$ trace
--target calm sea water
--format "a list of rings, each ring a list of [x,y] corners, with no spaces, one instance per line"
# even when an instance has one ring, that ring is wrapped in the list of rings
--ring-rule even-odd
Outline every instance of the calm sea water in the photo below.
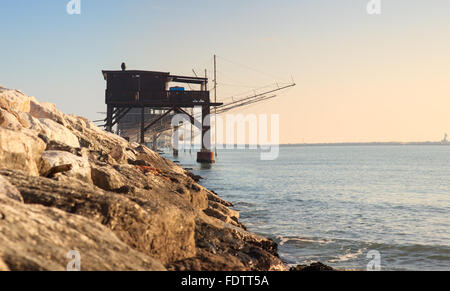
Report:
[[[286,263],[294,265],[320,261],[337,268],[364,270],[371,259],[366,257],[369,251],[376,250],[381,254],[381,270],[450,270],[450,146],[298,146],[281,148],[279,158],[274,161],[261,161],[259,151],[243,150],[226,150],[220,151],[215,165],[208,170],[195,163],[195,154],[181,152],[178,159],[184,167],[193,168],[195,173],[204,177],[203,185],[216,191],[223,198],[234,203],[235,207],[241,214],[241,221],[252,231],[272,238],[279,243],[279,254]]]

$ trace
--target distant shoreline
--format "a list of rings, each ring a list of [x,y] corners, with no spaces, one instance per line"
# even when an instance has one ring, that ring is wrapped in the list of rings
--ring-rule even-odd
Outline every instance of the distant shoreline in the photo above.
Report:
[[[296,147],[300,146],[304,147],[313,146],[409,146],[416,145],[439,146],[450,146],[449,142],[445,143],[441,142],[349,142],[345,143],[306,143],[284,144],[280,144],[279,147]],[[226,149],[233,150],[239,147],[244,147],[241,149],[249,149],[250,145],[224,145],[218,149],[228,150]],[[253,145],[253,147],[259,148],[264,147],[272,147],[275,145],[256,145],[258,146]]]
[[[351,143],[308,143],[286,144],[281,144],[280,146],[284,147],[303,146],[390,146],[394,145],[395,146],[422,145],[445,146],[450,146],[450,143],[436,142],[358,142],[352,142],[354,143],[349,142]]]

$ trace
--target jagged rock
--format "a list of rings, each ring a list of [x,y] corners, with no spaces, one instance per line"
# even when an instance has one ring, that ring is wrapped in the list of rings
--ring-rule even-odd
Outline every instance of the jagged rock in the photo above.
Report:
[[[12,185],[7,179],[0,175],[0,191],[1,195],[4,195],[9,198],[17,201],[22,203],[24,202],[22,197],[20,193],[17,189],[17,188]]]
[[[120,164],[110,155],[108,154],[102,154],[104,155],[100,155],[96,161],[95,161],[97,164],[106,165],[116,166]]]
[[[50,140],[46,135],[41,134],[37,136],[39,137],[46,142],[46,151],[65,151],[77,156],[83,156],[81,151],[83,150],[80,148],[75,148],[68,145],[54,140]]]
[[[309,266],[305,265],[299,265],[295,267],[291,267],[290,270],[290,271],[311,272],[316,272],[331,271],[335,271],[332,267],[325,265],[324,264],[320,262],[315,262],[317,263],[313,263]]]
[[[35,176],[39,175],[39,167],[41,156],[45,149],[45,144],[43,141],[26,130],[16,131],[11,130],[0,127],[0,166],[11,169],[21,170]]]
[[[229,202],[224,200],[217,195],[217,194],[212,191],[208,191],[207,196],[209,201],[213,201],[221,204],[227,207],[232,207],[233,205],[233,204]]]
[[[43,132],[43,128],[39,120],[40,119],[35,118],[30,114],[26,112],[20,112],[19,114],[21,118],[25,124],[24,127],[39,133],[41,133]]]
[[[62,125],[66,125],[66,122],[62,113],[58,110],[57,110],[55,105],[50,103],[41,103],[32,100],[30,103],[30,108],[29,113],[34,117],[38,119],[50,119]]]
[[[174,172],[168,172],[162,173],[150,171],[148,172],[144,171],[138,166],[122,164],[114,167],[119,173],[123,175],[129,185],[144,189],[150,187],[154,193],[173,193],[189,202],[191,206],[197,209],[203,210],[208,207],[208,201],[206,191],[195,191],[187,187],[183,187],[183,194],[176,190],[180,189],[180,184],[184,184],[189,185],[187,181],[187,177]],[[177,179],[178,183],[174,182],[171,182]]]
[[[214,209],[220,212],[229,217],[231,217],[235,219],[236,220],[238,220],[240,216],[239,212],[231,209],[227,207],[220,203],[213,201],[209,200],[209,208]]]
[[[9,113],[13,115],[18,122],[22,125],[18,128],[14,128],[12,129],[16,130],[20,129],[21,126],[26,127],[26,124],[18,114],[22,111],[17,111],[13,110],[14,106],[15,103],[9,100],[0,92],[0,109]],[[7,122],[9,121],[15,123],[17,122],[6,113],[2,115],[7,115],[2,117],[3,121],[0,122],[0,123],[4,123],[3,126],[4,127],[12,126]]]
[[[8,89],[1,87],[0,90],[0,99],[2,99],[6,101],[7,102],[10,109],[16,112],[29,112],[30,110],[30,102],[32,101],[36,101],[34,97],[30,97],[18,90],[14,90]]]
[[[239,219],[239,213],[236,211],[230,209],[219,203],[210,200],[209,203],[209,207],[203,211],[203,212],[209,216],[214,217],[220,220],[233,225],[239,227],[246,229],[245,226],[240,223],[238,219]]]
[[[70,261],[67,257],[68,252],[72,250],[78,250],[81,256],[81,270],[165,270],[164,266],[159,262],[131,248],[118,239],[110,230],[100,224],[77,215],[70,214],[54,208],[50,208],[38,205],[25,205],[4,195],[3,189],[0,187],[0,203],[1,207],[0,232],[0,270],[28,270],[32,271],[43,270],[61,271],[65,270]]]
[[[168,160],[163,158],[158,154],[145,146],[141,145],[138,146],[133,149],[137,152],[136,159],[139,160],[143,160],[148,162],[154,167],[160,169],[164,171],[169,171],[185,175],[185,171],[174,163]]]
[[[80,148],[80,144],[77,137],[68,129],[64,126],[50,119],[46,118],[39,119],[43,132],[49,139],[69,146],[75,148]]]
[[[105,153],[109,153],[115,146],[119,145],[125,148],[128,144],[126,140],[121,137],[108,132],[102,130],[96,126],[91,122],[87,122],[84,118],[72,115],[65,115],[64,117],[67,123],[67,126],[78,139],[80,142],[80,146],[88,148],[91,150],[100,152]]]
[[[113,158],[119,163],[126,163],[127,161],[127,154],[125,148],[119,145],[117,145],[111,150],[110,155]]]
[[[67,113],[64,117],[70,126],[69,128],[73,131],[83,131],[90,128],[90,123],[86,118],[79,116],[68,114]]]
[[[72,170],[73,167],[72,164],[64,164],[66,165],[61,165],[52,167],[46,172],[42,175],[43,177],[54,178],[56,174],[60,173],[64,173]]]
[[[17,131],[21,129],[22,127],[22,125],[17,119],[14,115],[7,111],[1,108],[0,109],[0,126],[5,128]]]
[[[68,152],[64,151],[45,151],[42,156],[42,158],[50,167],[54,167],[64,165],[72,165],[72,169],[69,171],[64,173],[64,175],[78,179],[85,182],[92,183],[91,174],[91,170],[89,162],[86,158],[76,156]]]
[[[193,179],[196,182],[198,182],[204,178],[198,175],[196,175],[191,172],[187,170],[186,171],[186,175]]]
[[[115,192],[127,184],[127,182],[121,174],[116,171],[113,167],[109,166],[105,166],[101,167],[97,166],[93,166],[91,169],[92,180],[95,185],[100,188],[109,191],[113,191]]]
[[[196,232],[195,237],[199,255],[194,258],[176,262],[168,266],[169,269],[176,270],[181,270],[185,269],[193,271],[217,270],[222,271],[249,270],[260,271],[264,270],[277,271],[286,271],[287,268],[277,255],[277,244],[271,240],[246,231],[205,215],[199,214],[196,218]]]
[[[62,114],[53,104],[40,103],[18,91],[0,88],[0,113],[6,112],[0,127],[0,168],[0,176],[7,178],[0,181],[0,269],[19,270],[63,270],[67,262],[65,255],[72,248],[78,248],[88,259],[82,259],[84,269],[99,270],[111,270],[162,269],[162,265],[150,258],[154,258],[173,270],[287,270],[277,255],[277,245],[271,240],[245,231],[245,227],[238,220],[239,214],[228,207],[233,205],[195,182],[198,178],[143,145],[128,142],[123,138],[102,130],[83,117]],[[70,171],[56,175],[52,174],[71,167]],[[38,177],[39,173],[52,178]],[[4,126],[16,129],[8,130]]]
[[[45,206],[58,208],[67,212],[83,216],[106,226],[114,232],[118,238],[136,250],[156,258],[165,264],[179,260],[195,256],[194,223],[194,211],[183,198],[145,191],[141,196],[145,195],[146,200],[135,197],[130,199],[120,194],[104,191],[72,178],[66,178],[60,182],[41,177],[32,177],[16,171],[0,170],[0,175],[4,175],[19,191],[27,204],[40,204]]]
[[[142,160],[136,160],[128,159],[128,163],[131,165],[140,166],[150,167],[152,166],[149,162]]]
[[[176,262],[167,266],[168,271],[207,271],[211,270],[220,271],[247,271],[248,269],[239,259],[229,254],[216,254],[200,249],[196,257]]]
[[[137,167],[133,165],[122,164],[114,166],[114,169],[122,175],[126,180],[128,184],[134,186],[138,188],[144,188],[147,186],[153,185],[153,188],[159,184],[163,184],[164,183],[161,178],[153,175],[146,175]],[[164,185],[160,185],[160,189],[164,189]]]

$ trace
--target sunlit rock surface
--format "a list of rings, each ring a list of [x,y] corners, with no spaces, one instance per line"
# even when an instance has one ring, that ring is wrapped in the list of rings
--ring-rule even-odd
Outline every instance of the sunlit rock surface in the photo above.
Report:
[[[244,226],[239,222],[239,213],[229,208],[231,204],[194,181],[195,176],[144,146],[128,142],[119,136],[103,131],[85,118],[62,113],[52,104],[39,102],[19,91],[0,87],[0,270],[64,270],[70,261],[66,255],[71,250],[80,251],[82,270],[287,270],[285,266],[278,257],[276,244],[271,240],[246,231]]]

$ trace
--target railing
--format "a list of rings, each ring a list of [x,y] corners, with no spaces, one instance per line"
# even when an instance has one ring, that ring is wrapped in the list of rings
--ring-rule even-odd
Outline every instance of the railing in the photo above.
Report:
[[[210,102],[209,91],[165,91],[161,92],[141,91],[130,91],[106,90],[106,103],[109,104],[137,105],[142,104],[165,104],[169,105],[174,104],[191,104]]]

